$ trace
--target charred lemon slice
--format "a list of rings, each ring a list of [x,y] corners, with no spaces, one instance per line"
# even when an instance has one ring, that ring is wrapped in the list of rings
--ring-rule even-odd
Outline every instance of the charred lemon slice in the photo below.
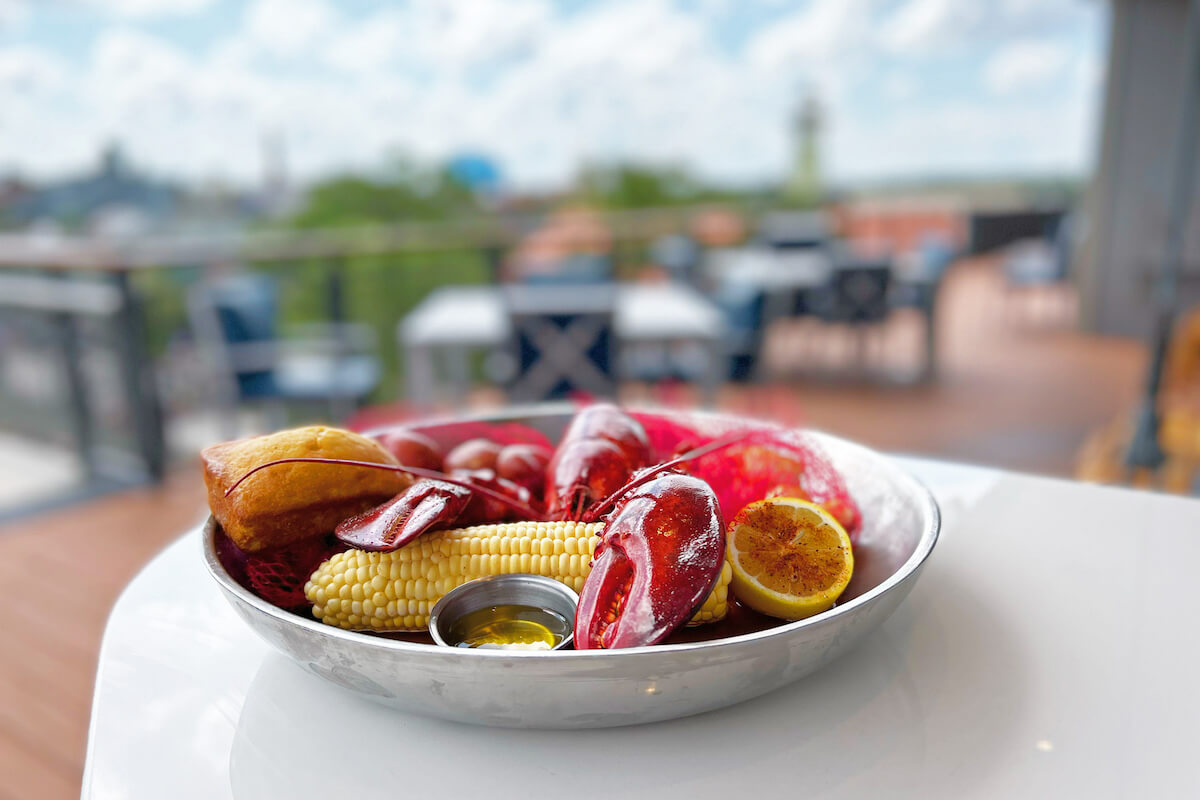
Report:
[[[831,514],[816,504],[795,497],[772,497],[746,505],[733,519],[727,533],[728,555],[733,571],[732,588],[738,599],[760,613],[791,620],[808,617],[831,608],[851,580],[854,564],[851,543],[845,530]]]

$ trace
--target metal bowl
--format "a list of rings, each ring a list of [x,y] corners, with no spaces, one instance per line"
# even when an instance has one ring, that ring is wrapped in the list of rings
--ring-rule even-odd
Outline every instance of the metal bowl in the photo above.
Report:
[[[436,644],[452,647],[446,640],[454,622],[465,615],[492,606],[507,604],[525,605],[550,611],[569,621],[574,620],[579,595],[566,585],[550,578],[533,574],[510,573],[489,576],[469,581],[444,594],[431,609],[428,630]],[[572,645],[573,633],[569,631],[565,637],[550,649],[559,650]]]
[[[814,433],[860,505],[864,522],[857,544],[854,578],[836,607],[816,616],[761,631],[709,641],[621,650],[526,652],[447,648],[346,631],[281,610],[247,591],[230,576],[216,555],[213,520],[204,527],[203,543],[206,566],[235,610],[262,638],[309,671],[372,700],[409,712],[467,723],[506,727],[580,729],[647,723],[700,713],[754,698],[803,677],[840,656],[891,615],[912,588],[939,535],[939,509],[927,489],[884,456],[837,437]],[[525,414],[515,411],[485,419],[528,423],[557,438],[571,414],[560,406]]]

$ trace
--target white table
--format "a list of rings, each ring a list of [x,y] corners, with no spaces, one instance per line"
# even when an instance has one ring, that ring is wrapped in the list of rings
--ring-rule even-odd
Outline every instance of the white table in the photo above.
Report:
[[[852,653],[792,686],[742,705],[688,719],[634,728],[581,732],[496,730],[421,719],[375,706],[303,671],[259,641],[226,604],[201,566],[199,536],[189,535],[165,551],[132,582],[112,612],[100,658],[83,789],[84,800],[433,797],[707,798],[768,797],[844,798],[1200,797],[1200,633],[1200,594],[1194,578],[1200,559],[1200,502],[907,459],[903,462],[931,486],[944,511],[944,534],[917,585],[900,610]]]
[[[499,288],[454,286],[435,290],[400,322],[397,332],[400,346],[406,352],[408,376],[406,392],[416,404],[428,404],[437,394],[437,378],[433,354],[439,350],[447,357],[454,398],[464,397],[468,383],[466,352],[481,348],[493,348],[505,343],[512,333]],[[707,370],[703,380],[705,390],[711,397],[724,375],[723,344],[726,333],[726,323],[719,309],[691,288],[670,284],[620,284],[617,288],[613,326],[621,343],[638,344],[693,342],[707,349]]]

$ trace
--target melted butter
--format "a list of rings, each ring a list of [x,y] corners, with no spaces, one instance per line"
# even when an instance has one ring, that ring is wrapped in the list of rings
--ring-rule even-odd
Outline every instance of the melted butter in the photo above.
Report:
[[[460,617],[451,624],[447,632],[447,642],[453,646],[472,648],[479,647],[525,649],[549,649],[556,646],[565,639],[570,630],[571,624],[560,615],[546,609],[523,605],[497,605],[483,608]]]

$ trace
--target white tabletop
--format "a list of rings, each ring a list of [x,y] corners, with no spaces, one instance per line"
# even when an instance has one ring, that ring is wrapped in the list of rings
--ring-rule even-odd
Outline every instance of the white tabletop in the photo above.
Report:
[[[944,511],[944,534],[911,596],[896,614],[853,652],[797,684],[745,704],[693,718],[634,728],[581,732],[496,730],[421,719],[378,707],[308,674],[258,640],[235,615],[202,568],[199,536],[190,534],[160,555],[132,582],[113,610],[101,653],[83,789],[83,798],[171,798],[444,797],[696,798],[777,797],[1200,797],[1200,690],[1195,686],[1200,669],[1200,598],[1192,568],[1200,562],[1200,502],[907,459],[902,460],[932,488]]]
[[[674,284],[622,284],[617,287],[614,321],[617,336],[626,341],[658,341],[671,339],[714,340],[724,336],[725,323],[720,310],[695,290]],[[497,287],[453,286],[435,290],[400,322],[400,335],[406,345],[493,345],[509,335],[509,325],[500,291]]]

